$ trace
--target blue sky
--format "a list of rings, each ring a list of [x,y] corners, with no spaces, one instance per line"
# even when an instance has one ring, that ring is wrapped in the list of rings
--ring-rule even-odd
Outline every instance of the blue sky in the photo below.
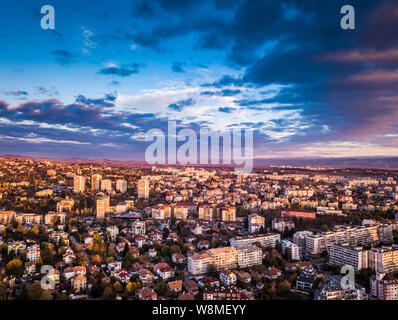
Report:
[[[391,1],[348,1],[356,9],[356,30],[341,30],[340,25],[340,9],[347,1],[241,0],[233,1],[221,0],[87,1],[48,1],[1,1],[0,20],[0,142],[1,154],[16,154],[57,157],[81,157],[132,160],[142,160],[144,151],[149,143],[142,140],[147,130],[154,128],[167,129],[167,120],[176,120],[179,126],[197,130],[202,127],[220,130],[235,128],[254,128],[255,157],[291,157],[398,156],[398,95],[398,41],[396,34],[398,23],[398,3]],[[40,7],[47,4],[55,7],[55,30],[41,30],[40,25]]]

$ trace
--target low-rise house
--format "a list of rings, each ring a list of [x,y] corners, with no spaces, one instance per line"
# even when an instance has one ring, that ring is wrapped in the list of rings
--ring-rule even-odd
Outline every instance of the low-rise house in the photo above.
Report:
[[[226,269],[221,269],[220,272],[220,280],[224,285],[229,286],[235,285],[237,281],[237,278],[234,272],[231,271]]]
[[[36,261],[29,261],[25,263],[25,272],[27,275],[31,275],[35,273],[36,271]]]
[[[145,287],[136,291],[136,297],[140,300],[157,300],[157,295],[155,291],[149,288]]]
[[[185,290],[189,293],[193,294],[194,295],[198,294],[199,288],[198,290],[198,285],[194,280],[186,279],[185,278],[184,284]]]
[[[219,287],[220,283],[218,279],[213,277],[203,277],[205,278],[201,278],[198,282],[199,287],[203,288],[205,287],[209,287],[213,288],[215,287]]]
[[[182,286],[183,282],[182,280],[178,280],[176,281],[168,282],[167,286],[170,291],[179,292],[182,290]]]
[[[147,269],[142,268],[142,269],[138,271],[139,278],[142,283],[143,286],[151,286],[153,283],[154,276],[152,272]]]
[[[143,237],[138,237],[135,239],[135,243],[138,248],[141,248],[145,243],[146,239]]]
[[[74,277],[73,277],[71,283],[75,293],[78,293],[83,292],[86,290],[87,286],[87,280],[86,276],[82,275],[78,275]]]
[[[234,287],[230,287],[226,288],[222,287],[221,288],[207,289],[204,290],[203,295],[203,300],[249,300],[248,296],[241,289]]]
[[[107,267],[109,272],[112,274],[119,271],[120,269],[121,271],[122,265],[121,261],[116,261],[108,263]]]
[[[122,269],[118,271],[114,273],[114,275],[117,280],[123,283],[127,283],[126,284],[130,281],[130,275],[127,270]]]
[[[271,267],[267,270],[262,272],[262,277],[270,280],[274,280],[277,279],[282,276],[282,271],[274,267]]]
[[[237,275],[237,279],[240,283],[245,284],[249,284],[251,281],[251,275],[247,272],[238,272]]]
[[[27,247],[26,252],[26,257],[28,261],[38,261],[40,257],[40,247],[38,244],[34,244],[34,245]]]
[[[180,300],[195,300],[195,295],[193,294],[187,293],[183,293],[179,295],[177,299]]]
[[[74,262],[76,259],[76,257],[74,253],[65,253],[63,256],[63,260],[66,264],[70,264],[74,263]]]
[[[159,263],[154,266],[154,272],[158,275],[164,280],[170,279],[170,278],[174,277],[174,271],[168,264],[164,263]]]
[[[67,280],[72,278],[76,276],[77,275],[86,275],[86,267],[82,266],[76,266],[74,267],[69,267],[64,270],[64,276]]]
[[[186,257],[184,255],[176,253],[173,253],[172,256],[172,260],[173,262],[178,264],[182,264],[186,263]]]
[[[154,249],[149,249],[148,252],[148,256],[151,258],[153,258],[157,256],[157,251]]]

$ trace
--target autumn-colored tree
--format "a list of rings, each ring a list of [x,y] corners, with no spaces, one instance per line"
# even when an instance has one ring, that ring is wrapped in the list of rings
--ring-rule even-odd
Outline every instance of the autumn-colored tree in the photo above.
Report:
[[[40,296],[39,300],[53,300],[53,296],[52,295],[49,291],[45,290],[44,289]]]
[[[99,266],[101,263],[101,257],[97,254],[98,255],[91,256],[91,262],[94,264]]]
[[[118,281],[116,281],[113,286],[114,291],[118,293],[124,292],[123,291],[123,285]]]
[[[23,274],[23,270],[24,272],[22,261],[18,259],[14,259],[9,262],[8,263],[6,266],[7,273],[13,275],[17,277],[21,277]]]
[[[115,294],[112,288],[111,287],[107,287],[104,291],[103,295],[103,299],[108,300],[114,300],[116,295]]]

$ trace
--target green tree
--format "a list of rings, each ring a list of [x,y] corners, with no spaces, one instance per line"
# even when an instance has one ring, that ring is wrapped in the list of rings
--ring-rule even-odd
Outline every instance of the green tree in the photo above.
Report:
[[[156,292],[157,292],[159,296],[164,296],[167,290],[167,284],[163,281],[162,280],[158,282],[156,286]]]

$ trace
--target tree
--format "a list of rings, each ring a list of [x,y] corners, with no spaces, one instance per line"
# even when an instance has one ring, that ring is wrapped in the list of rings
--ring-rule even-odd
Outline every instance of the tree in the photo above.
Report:
[[[15,276],[19,278],[20,277],[23,275],[23,271],[24,271],[22,262],[18,259],[13,259],[6,265],[6,269],[8,273]]]
[[[164,296],[166,292],[167,288],[167,284],[163,281],[162,280],[158,282],[156,286],[156,292],[157,292],[159,296]]]
[[[98,255],[91,256],[91,262],[96,265],[99,266],[101,263],[101,257],[97,254]]]
[[[44,290],[42,288],[40,282],[37,282],[32,285],[31,291],[29,295],[29,299],[32,300],[39,300]]]
[[[0,300],[6,300],[7,298],[7,291],[2,279],[0,277]]]
[[[140,282],[138,281],[140,280],[132,282],[130,281],[126,286],[126,290],[129,295],[133,295],[141,286]]]
[[[359,270],[355,277],[356,282],[357,282],[362,286],[369,292],[370,288],[370,277],[376,274],[374,269],[370,268],[366,268]]]
[[[114,300],[116,296],[112,288],[111,287],[107,287],[104,291],[103,298],[105,300]]]
[[[118,293],[119,293],[123,292],[123,288],[122,284],[118,281],[116,281],[113,286],[114,291]]]
[[[44,289],[40,296],[39,300],[53,300],[53,296],[52,295],[49,291],[45,290]]]

